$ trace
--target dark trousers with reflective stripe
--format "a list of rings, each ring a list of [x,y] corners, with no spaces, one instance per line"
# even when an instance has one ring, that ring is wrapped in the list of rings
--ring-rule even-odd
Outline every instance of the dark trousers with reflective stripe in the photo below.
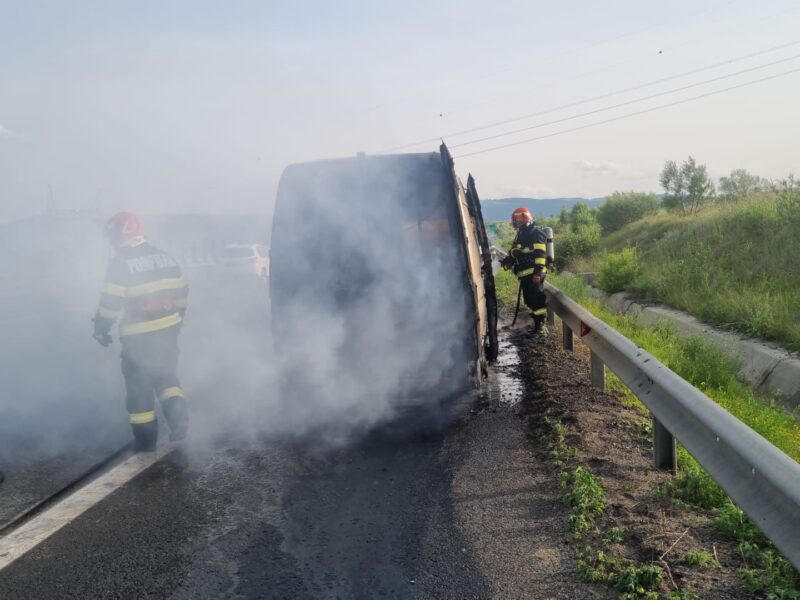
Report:
[[[122,351],[121,355],[122,369],[126,387],[126,402],[135,439],[139,446],[149,447],[154,446],[157,438],[157,424],[155,412],[155,396],[159,397],[170,428],[175,429],[187,418],[185,401],[177,375],[178,353],[178,337],[180,326],[175,326],[159,331],[122,337]]]
[[[540,284],[533,283],[532,275],[527,275],[520,278],[520,284],[522,288],[523,299],[526,305],[530,310],[536,323],[545,321],[546,316],[546,309],[547,303],[544,291],[544,281],[545,277],[543,275]]]

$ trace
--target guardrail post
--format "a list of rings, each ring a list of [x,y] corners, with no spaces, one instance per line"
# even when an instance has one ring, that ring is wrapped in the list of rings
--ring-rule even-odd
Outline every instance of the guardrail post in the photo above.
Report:
[[[594,351],[591,351],[590,359],[591,369],[591,382],[594,387],[601,389],[605,389],[605,365],[599,357]]]
[[[549,307],[547,307],[546,322],[549,326],[554,326],[555,324],[555,314],[553,310]]]
[[[574,349],[573,343],[574,339],[572,331],[566,322],[562,320],[562,343],[564,349],[572,352]]]
[[[676,441],[673,435],[653,416],[652,423],[653,447],[653,452],[654,464],[657,469],[668,470],[674,473],[677,471],[677,462]]]

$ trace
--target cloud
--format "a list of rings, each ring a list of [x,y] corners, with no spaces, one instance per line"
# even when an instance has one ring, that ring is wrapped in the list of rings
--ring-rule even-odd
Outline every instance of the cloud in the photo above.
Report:
[[[597,162],[585,159],[573,163],[576,168],[585,173],[597,174],[603,176],[614,176],[626,180],[657,180],[658,176],[658,171],[646,168],[642,168],[628,163],[623,164],[606,161],[601,161]]]
[[[583,159],[574,163],[579,170],[586,172],[598,173],[606,175],[620,175],[624,174],[625,169],[619,165],[612,162],[595,162],[585,159]]]

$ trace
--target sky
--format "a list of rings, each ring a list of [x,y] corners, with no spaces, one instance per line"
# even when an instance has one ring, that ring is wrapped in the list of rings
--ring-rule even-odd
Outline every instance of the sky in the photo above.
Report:
[[[772,179],[798,172],[800,72],[782,75],[800,67],[800,2],[789,0],[568,1],[302,1],[25,1],[0,1],[0,223],[43,213],[45,209],[158,212],[270,212],[282,169],[295,162],[370,153],[436,151],[440,137],[451,147],[459,175],[474,174],[481,197],[599,197],[621,190],[659,191],[658,176],[665,160],[694,156],[716,178],[740,167]],[[774,76],[768,80],[694,100],[687,99]],[[497,150],[493,147],[540,138]]]

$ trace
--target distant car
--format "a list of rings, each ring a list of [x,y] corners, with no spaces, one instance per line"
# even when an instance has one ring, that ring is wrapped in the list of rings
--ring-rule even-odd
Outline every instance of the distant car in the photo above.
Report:
[[[257,275],[265,278],[269,276],[269,253],[266,247],[259,244],[232,244],[224,247],[221,252],[220,256],[222,264],[229,269],[251,270]]]

